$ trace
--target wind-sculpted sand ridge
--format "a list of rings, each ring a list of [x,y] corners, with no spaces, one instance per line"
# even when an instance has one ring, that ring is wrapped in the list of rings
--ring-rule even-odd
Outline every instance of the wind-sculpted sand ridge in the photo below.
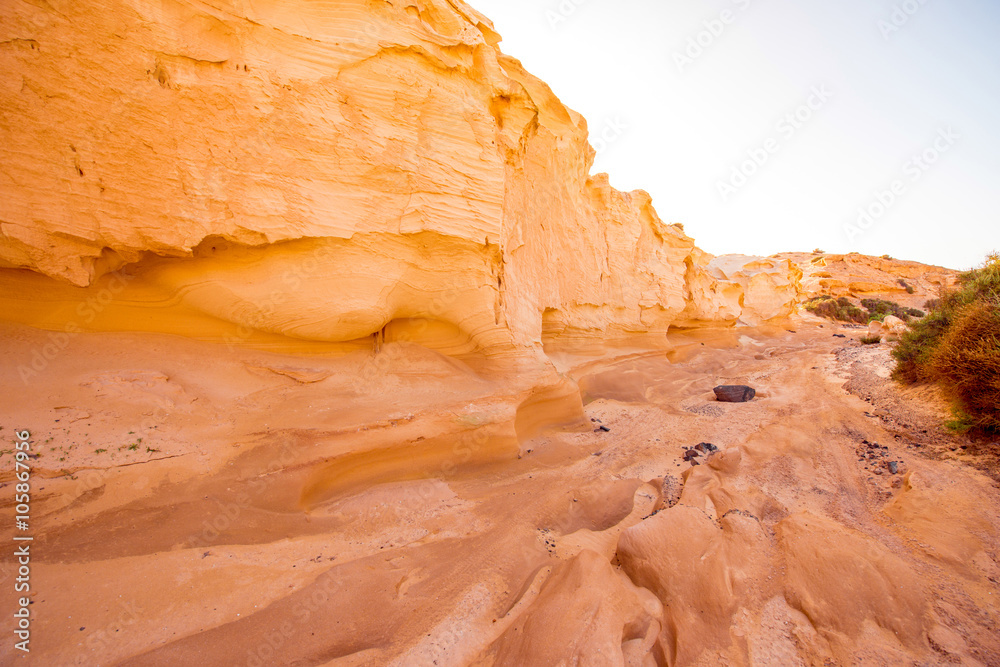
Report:
[[[68,350],[26,388],[11,368],[1,378],[15,414],[53,427],[32,433],[40,448],[33,571],[39,642],[34,658],[53,664],[400,664],[511,665],[568,662],[607,664],[994,664],[999,660],[998,491],[993,481],[958,461],[927,457],[917,429],[902,437],[864,401],[841,388],[853,371],[833,354],[858,344],[830,336],[837,328],[809,318],[792,326],[694,331],[671,336],[671,350],[565,361],[564,376],[539,398],[537,377],[518,388],[511,374],[474,372],[453,359],[400,344],[339,357],[296,357],[244,348],[208,363],[196,363],[215,344],[150,334],[78,334]],[[47,332],[5,324],[3,345],[16,352],[44,343]],[[717,403],[711,387],[746,382],[759,390],[749,404]],[[720,451],[686,462],[685,447],[712,442]],[[204,403],[214,410],[155,410],[166,399],[177,408]],[[563,406],[545,427],[536,407]],[[85,370],[99,360],[104,381]],[[532,429],[518,433],[519,413]],[[893,416],[906,416],[905,395]],[[574,408],[570,386],[581,386]]]

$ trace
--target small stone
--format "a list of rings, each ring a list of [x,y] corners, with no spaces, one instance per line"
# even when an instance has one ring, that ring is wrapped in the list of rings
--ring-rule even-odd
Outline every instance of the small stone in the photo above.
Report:
[[[888,467],[891,474],[897,474],[898,472],[898,462],[894,461],[892,461],[888,463]]]
[[[696,450],[692,449],[688,450],[685,450],[683,457],[685,461],[690,461],[696,458],[700,455]]]
[[[734,403],[751,401],[756,396],[756,391],[751,387],[743,385],[722,385],[714,388],[713,390],[718,401],[723,402],[734,402]]]
[[[595,432],[609,432],[610,430],[611,429],[606,426],[602,425],[595,429]]]

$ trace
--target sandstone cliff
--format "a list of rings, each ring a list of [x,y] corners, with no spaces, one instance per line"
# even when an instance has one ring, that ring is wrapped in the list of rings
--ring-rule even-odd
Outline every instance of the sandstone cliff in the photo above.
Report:
[[[59,304],[85,303],[111,290],[117,298],[94,316],[73,322],[84,329],[166,331],[226,340],[296,339],[329,343],[409,339],[446,351],[514,352],[540,348],[543,337],[661,334],[674,324],[756,322],[785,315],[794,307],[799,273],[789,262],[748,258],[715,259],[698,250],[680,226],[662,223],[645,192],[618,193],[603,175],[589,176],[594,154],[583,117],[562,105],[549,88],[501,50],[490,22],[461,1],[437,0],[305,2],[228,0],[210,5],[185,1],[96,0],[6,5],[0,16],[0,265],[9,307],[26,324],[61,329],[67,318],[48,315]]]

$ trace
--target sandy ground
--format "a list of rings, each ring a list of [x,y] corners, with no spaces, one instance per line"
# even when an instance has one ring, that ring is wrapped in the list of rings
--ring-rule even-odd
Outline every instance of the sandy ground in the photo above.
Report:
[[[14,324],[1,327],[4,455],[0,458],[4,540],[13,545],[13,430],[29,429],[34,450],[31,525],[31,654],[14,651],[11,614],[0,620],[0,663],[53,665],[1000,665],[1000,500],[993,463],[967,442],[940,429],[942,401],[926,389],[902,390],[888,380],[888,348],[861,347],[855,331],[808,319],[787,326],[677,332],[668,351],[583,357],[551,352],[559,373],[471,366],[407,345],[334,358],[242,349],[154,334],[78,334],[25,383],[17,367],[49,342],[49,333]],[[713,385],[748,383],[759,392],[750,404],[715,402]],[[8,548],[0,561],[4,610],[14,609],[15,564]],[[712,442],[720,451],[684,462],[685,448]]]

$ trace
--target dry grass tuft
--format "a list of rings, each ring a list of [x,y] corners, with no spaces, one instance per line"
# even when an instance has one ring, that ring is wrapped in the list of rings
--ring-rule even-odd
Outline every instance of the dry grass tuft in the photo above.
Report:
[[[895,377],[902,382],[938,382],[952,395],[956,402],[956,419],[948,425],[957,430],[975,429],[981,431],[1000,432],[1000,255],[993,252],[979,269],[961,275],[961,288],[927,304],[933,310],[906,333],[893,353],[897,361]]]

